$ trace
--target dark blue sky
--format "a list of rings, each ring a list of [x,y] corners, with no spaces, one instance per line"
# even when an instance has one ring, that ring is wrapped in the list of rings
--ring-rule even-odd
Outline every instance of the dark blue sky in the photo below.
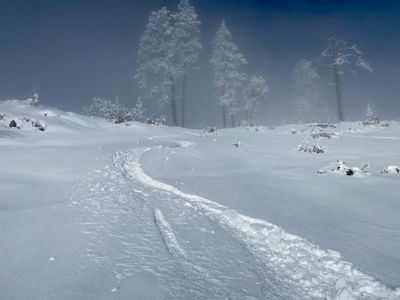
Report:
[[[283,118],[290,119],[290,109],[292,102],[292,71],[297,60],[301,58],[313,58],[323,50],[327,39],[333,35],[352,43],[357,43],[376,70],[371,74],[347,75],[345,79],[344,95],[349,117],[360,117],[369,101],[386,118],[400,118],[400,33],[400,1],[323,1],[192,0],[202,22],[202,40],[204,47],[199,71],[190,75],[189,125],[198,126],[213,123],[218,124],[220,113],[212,98],[212,69],[208,61],[211,54],[210,43],[221,20],[225,19],[233,34],[234,39],[249,62],[246,72],[266,77],[271,89],[270,99],[260,110],[260,118],[268,122],[277,122]],[[71,0],[67,1],[45,0],[30,1],[14,0],[0,0],[0,99],[21,98],[28,96],[34,87],[38,87],[42,103],[59,107],[66,110],[79,111],[95,96],[113,97],[118,95],[124,103],[136,102],[136,88],[134,77],[137,45],[150,11],[165,6],[174,10],[178,1],[134,0]],[[333,104],[334,99],[327,85],[324,97]]]

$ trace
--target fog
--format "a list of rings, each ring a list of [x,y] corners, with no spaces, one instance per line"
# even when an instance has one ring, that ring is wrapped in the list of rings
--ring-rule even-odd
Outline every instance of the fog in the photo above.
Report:
[[[291,1],[221,0],[217,1],[193,0],[189,1],[195,8],[201,22],[201,42],[203,46],[199,61],[199,69],[188,73],[187,104],[187,126],[196,128],[212,125],[221,126],[221,108],[215,100],[213,83],[214,75],[210,60],[212,52],[212,41],[220,24],[224,20],[232,33],[234,41],[249,63],[243,69],[248,75],[264,76],[270,89],[267,99],[258,109],[256,119],[260,124],[276,124],[293,121],[294,108],[293,69],[299,59],[313,60],[325,49],[331,36],[347,41],[349,45],[356,44],[374,69],[373,73],[360,71],[355,74],[348,72],[343,77],[342,92],[347,121],[364,118],[367,104],[371,104],[377,114],[384,119],[398,119],[400,115],[400,87],[398,83],[400,43],[398,31],[400,27],[400,3],[396,1],[298,1],[294,5]],[[135,79],[138,44],[150,12],[165,6],[172,10],[176,9],[178,1],[93,1],[1,1],[0,8],[0,99],[27,98],[35,87],[39,90],[41,103],[80,113],[96,95],[112,99],[118,95],[121,102],[130,105],[136,103],[139,93]],[[321,70],[321,96],[329,105],[331,118],[336,118],[334,87],[329,82],[329,74]],[[144,103],[148,115],[155,111],[154,103]]]

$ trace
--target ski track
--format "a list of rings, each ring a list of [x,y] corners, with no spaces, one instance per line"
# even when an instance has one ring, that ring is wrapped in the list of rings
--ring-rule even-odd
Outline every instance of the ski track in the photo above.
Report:
[[[170,185],[156,180],[144,173],[139,161],[143,154],[157,148],[167,152],[190,148],[194,144],[184,141],[177,141],[162,147],[137,148],[123,152],[117,152],[113,158],[113,166],[90,173],[77,189],[74,202],[92,213],[88,216],[82,216],[83,229],[91,241],[86,253],[90,261],[100,266],[109,266],[115,274],[116,286],[136,272],[150,272],[160,280],[157,287],[161,299],[350,299],[400,299],[400,290],[388,288],[370,276],[355,269],[351,263],[342,260],[339,253],[322,249],[304,239],[286,232],[281,228],[266,221],[249,217],[202,197],[184,192]]]
[[[154,211],[154,217],[155,223],[162,237],[164,243],[169,252],[173,255],[179,255],[184,257],[186,256],[184,251],[180,246],[173,231],[171,226],[165,219],[160,209],[156,208]]]

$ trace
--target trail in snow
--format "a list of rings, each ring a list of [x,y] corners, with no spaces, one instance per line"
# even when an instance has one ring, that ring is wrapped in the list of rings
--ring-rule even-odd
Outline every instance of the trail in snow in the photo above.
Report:
[[[114,166],[94,171],[87,175],[76,188],[73,205],[85,210],[81,217],[80,226],[88,238],[88,247],[85,251],[89,261],[87,268],[97,268],[100,273],[108,270],[114,273],[115,280],[108,288],[111,299],[115,299],[115,292],[122,299],[264,299],[276,299],[278,294],[271,294],[277,284],[265,282],[264,278],[268,278],[253,255],[217,224],[181,201],[176,201],[176,196],[170,193],[149,187],[127,178],[120,164],[124,160],[114,159]],[[136,278],[142,278],[135,284]]]
[[[370,276],[359,271],[353,267],[351,263],[342,260],[339,253],[323,250],[304,239],[287,233],[281,228],[265,221],[248,217],[202,197],[183,192],[172,186],[156,180],[145,174],[139,163],[140,158],[142,154],[153,149],[145,148],[143,149],[135,149],[129,152],[120,152],[115,155],[114,161],[116,166],[121,168],[125,175],[134,182],[138,182],[150,189],[162,191],[175,196],[176,200],[184,201],[187,206],[191,206],[194,210],[219,224],[262,263],[263,275],[270,277],[266,280],[274,283],[279,290],[272,291],[273,298],[290,299],[400,299],[400,290],[394,290],[385,286]],[[286,289],[286,294],[281,290]]]

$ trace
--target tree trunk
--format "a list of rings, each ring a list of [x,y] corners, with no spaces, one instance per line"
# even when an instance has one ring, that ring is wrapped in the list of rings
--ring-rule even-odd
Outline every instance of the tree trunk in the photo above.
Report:
[[[175,85],[175,81],[172,77],[171,79],[171,100],[172,118],[172,122],[173,126],[177,126],[178,125],[177,120],[176,100]]]
[[[336,40],[332,40],[332,45],[333,56],[335,61],[333,65],[333,72],[334,80],[336,95],[337,102],[338,116],[339,121],[342,122],[344,121],[344,115],[342,98],[341,91],[341,79],[338,66],[337,67],[336,60],[338,55],[337,50]]]
[[[342,100],[341,89],[341,81],[340,74],[339,74],[337,66],[335,64],[334,68],[335,86],[337,102],[338,112],[338,118],[340,122],[343,122],[344,120],[343,104]]]
[[[181,112],[181,123],[182,127],[185,127],[185,113],[186,95],[186,72],[183,76],[182,81],[182,95]]]
[[[222,108],[222,114],[223,128],[226,128],[226,105],[223,105]]]
[[[233,114],[229,115],[231,116],[231,119],[232,127],[235,127],[235,122],[234,115]]]

